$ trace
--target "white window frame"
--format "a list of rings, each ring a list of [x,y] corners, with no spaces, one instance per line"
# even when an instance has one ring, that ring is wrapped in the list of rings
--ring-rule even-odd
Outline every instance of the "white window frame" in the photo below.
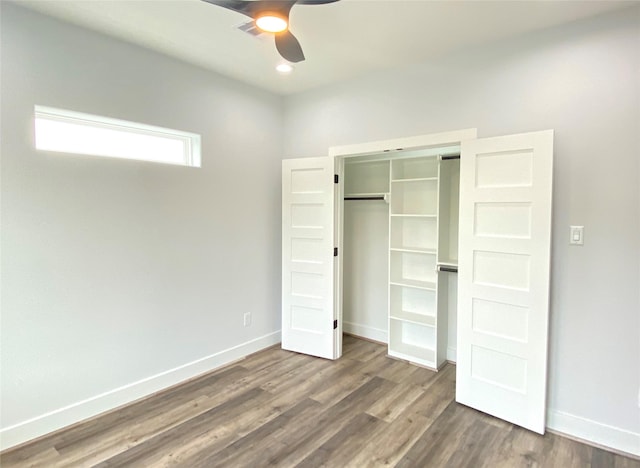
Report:
[[[201,136],[193,133],[128,121],[56,108],[37,105],[34,108],[34,123],[35,147],[39,150],[104,157],[145,161],[166,164],[181,165],[195,167],[201,167]],[[140,154],[123,156],[118,154],[110,154],[97,147],[82,151],[70,150],[63,142],[43,141],[43,137],[38,138],[38,122],[39,118],[45,121],[69,123],[89,128],[94,128],[110,130],[132,135],[137,134],[181,142],[182,146],[182,155],[171,161],[154,159],[152,155],[142,152]]]

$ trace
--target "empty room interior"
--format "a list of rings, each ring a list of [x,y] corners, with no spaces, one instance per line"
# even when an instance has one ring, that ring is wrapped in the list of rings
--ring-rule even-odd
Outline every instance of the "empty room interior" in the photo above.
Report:
[[[1,155],[0,466],[299,466],[640,467],[640,5],[635,1],[479,2],[361,0],[283,1],[167,0],[163,1],[4,0],[0,3]]]

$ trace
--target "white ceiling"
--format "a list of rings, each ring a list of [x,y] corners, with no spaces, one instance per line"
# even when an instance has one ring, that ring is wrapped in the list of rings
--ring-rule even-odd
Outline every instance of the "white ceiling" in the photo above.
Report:
[[[290,27],[301,43],[307,59],[296,65],[293,74],[286,76],[279,75],[274,68],[281,60],[269,35],[253,37],[235,28],[249,19],[245,16],[198,0],[60,0],[50,1],[20,0],[20,5],[163,53],[280,94],[289,94],[340,81],[350,77],[386,68],[422,62],[453,51],[507,38],[628,6],[634,2],[612,1],[506,1],[346,0],[324,5],[295,5],[291,12]]]

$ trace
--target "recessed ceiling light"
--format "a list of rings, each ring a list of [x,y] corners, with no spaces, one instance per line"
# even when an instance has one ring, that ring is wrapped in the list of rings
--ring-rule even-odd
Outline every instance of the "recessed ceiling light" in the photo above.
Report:
[[[276,69],[277,71],[282,74],[288,74],[292,72],[293,70],[293,66],[288,63],[282,63],[278,65],[277,64]]]
[[[262,30],[268,32],[276,33],[281,32],[286,30],[288,26],[287,20],[280,16],[270,13],[266,13],[256,19],[255,22],[257,27]]]

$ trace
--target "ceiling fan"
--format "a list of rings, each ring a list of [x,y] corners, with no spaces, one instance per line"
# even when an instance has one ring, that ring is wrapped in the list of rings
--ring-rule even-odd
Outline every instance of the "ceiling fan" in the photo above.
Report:
[[[253,19],[257,28],[266,32],[274,33],[276,47],[280,55],[289,62],[295,63],[303,61],[305,57],[300,44],[296,37],[289,31],[289,14],[292,7],[297,4],[304,5],[316,5],[332,3],[340,0],[202,0],[208,3],[222,7],[245,15]]]

